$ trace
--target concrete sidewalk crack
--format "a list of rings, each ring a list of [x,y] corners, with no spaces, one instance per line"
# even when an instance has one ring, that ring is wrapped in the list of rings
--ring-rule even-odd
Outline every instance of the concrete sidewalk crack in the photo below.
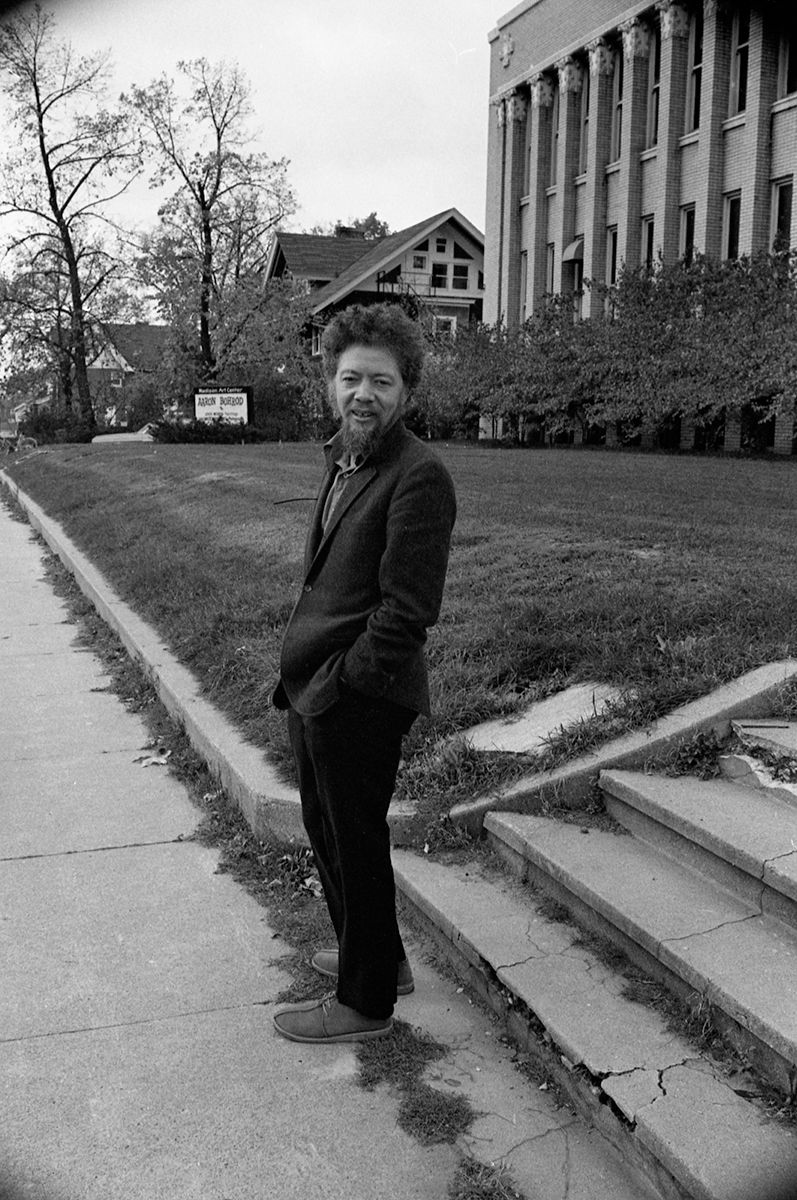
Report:
[[[771,857],[773,858],[765,859],[763,863],[764,871],[770,864],[793,857],[797,852],[797,847],[793,846],[791,850],[782,854]]]
[[[136,1028],[161,1024],[167,1021],[175,1021],[220,1013],[233,1013],[259,1007],[266,1007],[278,1001],[266,999],[248,1001],[236,1004],[170,1013],[154,1017],[119,1021],[61,1029],[38,1033],[23,1034],[16,1037],[0,1037],[0,1047],[82,1034],[99,1033],[116,1029]]]
[[[663,938],[659,944],[663,946],[686,942],[717,932],[722,929],[740,925],[753,920],[759,920],[762,913],[760,911],[750,913],[743,917],[722,922],[715,926],[697,931],[678,937]]]
[[[1,863],[20,862],[80,856],[93,854],[141,848],[142,849],[192,843],[191,835],[179,835],[174,838],[149,842],[127,843],[54,851],[46,853],[15,855],[0,858]]]

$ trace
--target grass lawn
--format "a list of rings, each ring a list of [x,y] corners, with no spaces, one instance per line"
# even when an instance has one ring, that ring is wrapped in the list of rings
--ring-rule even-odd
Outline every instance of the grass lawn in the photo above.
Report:
[[[459,506],[443,613],[428,642],[434,719],[418,721],[409,737],[398,790],[440,811],[509,768],[501,757],[478,755],[456,742],[443,753],[434,747],[441,736],[512,711],[571,682],[590,680],[617,685],[627,696],[623,702],[551,748],[551,761],[660,715],[759,664],[797,654],[797,461],[722,459],[586,451],[517,451],[442,444],[438,450],[454,476]],[[124,444],[51,447],[11,465],[8,473],[52,516],[200,679],[208,696],[278,765],[290,760],[283,717],[269,707],[281,638],[299,583],[305,528],[321,472],[321,448],[309,444],[222,446]]]

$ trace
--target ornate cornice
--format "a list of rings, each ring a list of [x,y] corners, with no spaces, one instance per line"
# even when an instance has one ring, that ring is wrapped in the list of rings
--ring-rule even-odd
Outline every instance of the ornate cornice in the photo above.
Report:
[[[568,56],[558,61],[555,65],[558,72],[560,93],[580,93],[582,86],[582,69],[573,56]]]
[[[592,76],[608,76],[613,73],[615,61],[614,50],[605,38],[600,37],[587,44],[586,49],[589,56],[589,68]]]
[[[656,7],[660,15],[662,39],[668,39],[674,37],[686,38],[689,34],[690,14],[686,7],[677,0],[657,0]]]
[[[538,74],[532,78],[530,82],[531,96],[531,103],[533,108],[547,108],[552,106],[554,97],[554,86],[553,81],[548,75],[542,74]]]
[[[649,25],[638,18],[632,18],[619,26],[622,35],[624,56],[628,59],[649,57],[652,40],[652,31]]]

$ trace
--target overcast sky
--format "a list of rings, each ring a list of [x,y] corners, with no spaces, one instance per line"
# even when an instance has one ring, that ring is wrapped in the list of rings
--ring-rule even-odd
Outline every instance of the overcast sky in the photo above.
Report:
[[[134,82],[144,84],[164,71],[173,75],[178,59],[200,57],[238,61],[250,79],[263,147],[272,158],[286,157],[300,209],[288,225],[295,230],[340,219],[346,221],[375,211],[396,230],[453,205],[484,231],[488,110],[488,34],[502,14],[513,8],[511,0],[45,0],[57,17],[59,34],[81,52],[109,49],[116,64],[118,90]],[[136,191],[135,214],[143,225],[153,224],[157,205],[153,196],[143,189]]]

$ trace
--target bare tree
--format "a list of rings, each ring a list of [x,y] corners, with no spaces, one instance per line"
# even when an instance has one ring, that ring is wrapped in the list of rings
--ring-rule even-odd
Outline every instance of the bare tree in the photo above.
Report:
[[[12,104],[11,118],[18,137],[15,148],[6,153],[0,172],[0,217],[9,219],[14,231],[8,248],[25,282],[4,298],[36,297],[31,312],[38,312],[50,302],[59,323],[68,317],[68,334],[51,333],[64,378],[67,358],[81,414],[91,424],[94,418],[87,373],[87,305],[114,274],[115,264],[99,241],[96,223],[104,219],[103,207],[128,188],[139,160],[125,113],[103,107],[107,83],[108,55],[76,56],[70,44],[56,40],[54,16],[37,5],[0,26],[0,87]]]
[[[174,81],[163,75],[144,88],[134,86],[125,101],[140,117],[143,142],[155,157],[156,166],[151,181],[154,187],[176,178],[179,186],[160,211],[161,228],[148,244],[149,260],[143,263],[145,278],[164,304],[164,316],[174,320],[175,281],[189,275],[193,282],[189,297],[198,321],[199,367],[205,378],[214,378],[224,337],[225,305],[241,281],[262,270],[270,230],[294,209],[294,199],[286,178],[286,160],[271,160],[265,153],[251,150],[255,138],[248,123],[252,113],[249,84],[238,66],[199,59],[177,64],[185,86],[180,93]]]

